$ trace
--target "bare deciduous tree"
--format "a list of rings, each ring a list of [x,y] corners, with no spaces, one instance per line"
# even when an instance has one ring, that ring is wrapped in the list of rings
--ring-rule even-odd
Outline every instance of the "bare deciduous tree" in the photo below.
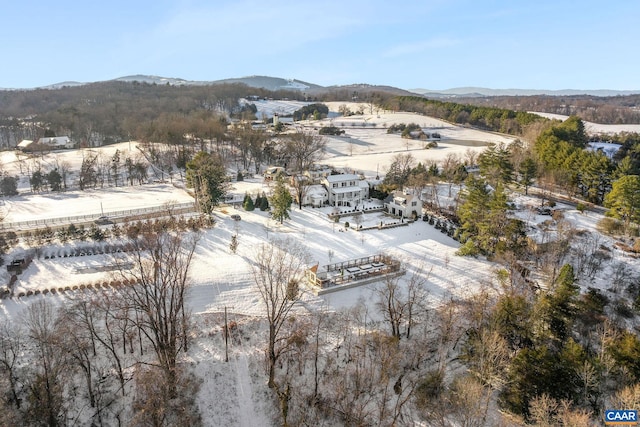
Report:
[[[29,405],[26,411],[26,419],[31,422],[44,423],[49,426],[65,425],[66,411],[66,402],[64,398],[65,380],[69,363],[66,349],[62,346],[59,333],[57,316],[51,304],[41,300],[29,307],[26,319],[29,337],[35,348],[35,357],[32,366],[33,372],[27,384]]]
[[[293,164],[289,167],[297,172],[301,173],[306,170],[312,165],[323,157],[326,146],[326,142],[323,136],[302,131],[289,135],[286,141],[286,151]]]
[[[408,339],[411,333],[411,329],[417,320],[416,317],[425,310],[422,303],[426,298],[424,287],[426,280],[422,267],[420,265],[410,277],[405,286],[400,283],[400,277],[387,276],[384,281],[382,286],[377,289],[378,299],[377,305],[385,319],[391,327],[391,335],[398,339],[401,339],[401,327],[405,327],[405,335]]]
[[[282,327],[287,320],[290,312],[298,300],[298,283],[302,276],[303,271],[306,267],[308,256],[306,249],[298,242],[286,239],[282,240],[275,239],[260,246],[256,254],[252,267],[254,280],[266,309],[269,332],[267,349],[269,369],[269,388],[276,388],[275,377],[275,367],[282,352],[286,337],[281,336]]]
[[[190,265],[199,237],[195,234],[188,235],[186,238],[166,232],[149,232],[132,242],[133,269],[129,270],[122,269],[120,273],[129,280],[133,279],[135,284],[123,288],[122,293],[130,308],[136,314],[130,318],[149,341],[157,357],[157,363],[164,373],[170,396],[175,398],[177,383],[176,371],[179,353],[188,349],[188,314],[185,308],[185,298],[189,283],[188,274]]]
[[[167,427],[172,426],[191,426],[196,427],[202,425],[202,420],[195,401],[199,390],[200,384],[194,376],[177,367],[175,374],[176,386],[182,391],[177,395],[172,395],[171,389],[175,386],[168,383],[168,378],[154,367],[141,367],[135,373],[135,384],[136,394],[133,404],[134,417],[129,425],[138,426]]]
[[[22,332],[19,328],[10,328],[7,322],[0,329],[0,371],[1,377],[7,381],[8,387],[0,387],[0,388],[7,391],[0,396],[0,401],[3,401],[6,406],[15,406],[16,409],[20,409],[21,401],[19,397],[20,389],[17,361],[23,350],[24,345],[21,338]]]

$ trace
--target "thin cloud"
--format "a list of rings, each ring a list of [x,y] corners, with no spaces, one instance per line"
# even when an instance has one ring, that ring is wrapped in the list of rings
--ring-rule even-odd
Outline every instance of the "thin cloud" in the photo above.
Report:
[[[190,7],[177,11],[164,22],[157,25],[153,31],[154,38],[165,41],[169,40],[188,41],[199,45],[208,44],[220,49],[226,47],[234,51],[241,47],[258,46],[264,49],[277,50],[290,49],[309,43],[337,38],[360,24],[357,18],[341,14],[334,15],[328,14],[320,8],[300,6],[275,7],[272,3],[245,1],[213,6]]]
[[[389,49],[383,53],[383,57],[395,57],[418,54],[426,51],[447,48],[461,44],[462,40],[442,37],[439,37],[412,43],[399,44]]]

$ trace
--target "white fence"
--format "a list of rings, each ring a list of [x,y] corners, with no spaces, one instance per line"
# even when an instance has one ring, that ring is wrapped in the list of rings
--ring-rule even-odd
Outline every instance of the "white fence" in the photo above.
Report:
[[[158,212],[163,212],[167,210],[167,205],[161,206],[147,207],[143,208],[108,212],[96,214],[90,214],[64,217],[39,219],[27,221],[13,222],[0,222],[0,230],[5,231],[17,231],[57,225],[61,225],[73,223],[79,223],[93,221],[103,216],[108,216],[111,220],[134,215],[141,215]],[[195,204],[192,202],[185,202],[187,203],[172,204],[170,208],[174,213],[182,213],[195,210]]]

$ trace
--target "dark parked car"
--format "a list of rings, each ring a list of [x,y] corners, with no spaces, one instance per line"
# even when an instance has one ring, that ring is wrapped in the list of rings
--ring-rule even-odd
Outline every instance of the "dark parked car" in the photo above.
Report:
[[[552,210],[548,207],[538,207],[537,209],[537,213],[540,215],[552,215]]]
[[[106,216],[102,216],[100,217],[94,221],[95,224],[100,225],[107,225],[114,224],[114,222],[108,217]]]
[[[241,219],[240,215],[236,214],[234,214],[230,216],[231,218],[232,219],[236,221],[240,221]]]

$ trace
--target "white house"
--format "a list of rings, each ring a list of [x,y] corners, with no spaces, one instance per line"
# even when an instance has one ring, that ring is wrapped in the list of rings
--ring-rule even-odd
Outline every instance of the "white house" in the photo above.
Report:
[[[418,196],[408,191],[400,191],[396,190],[387,197],[384,202],[384,207],[390,214],[402,217],[413,217],[414,215],[418,217],[422,215],[422,202]]]
[[[322,183],[328,191],[328,201],[331,206],[343,206],[356,207],[363,202],[363,200],[369,197],[369,187],[367,182],[360,179],[359,175],[351,174],[340,174],[336,175],[330,175],[323,178]]]
[[[37,143],[39,145],[46,145],[54,149],[67,148],[74,148],[74,145],[71,140],[68,136],[61,136],[57,137],[48,137],[40,138]]]
[[[272,180],[276,178],[278,176],[286,176],[287,174],[284,168],[282,167],[272,166],[267,168],[263,175],[266,181],[267,180]]]
[[[318,207],[322,207],[328,199],[328,193],[326,189],[323,185],[311,185],[307,187],[307,188],[303,197],[303,205],[308,206]]]

